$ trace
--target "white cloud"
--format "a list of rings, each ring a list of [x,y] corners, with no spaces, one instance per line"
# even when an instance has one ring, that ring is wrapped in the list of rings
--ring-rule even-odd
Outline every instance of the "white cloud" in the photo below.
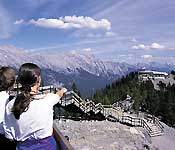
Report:
[[[148,47],[147,46],[143,44],[138,44],[140,45],[136,45],[132,46],[132,49],[148,49]]]
[[[166,46],[153,42],[155,43],[150,44],[152,45],[147,45],[141,44],[135,45],[130,48],[135,49],[137,50],[140,49],[144,50],[155,49],[164,49],[165,47]]]
[[[142,55],[141,58],[148,59],[152,59],[154,57],[151,55]]]
[[[47,28],[65,28],[66,25],[64,25],[64,22],[60,20],[56,19],[50,19],[40,18],[36,21],[33,19],[32,18],[29,22],[29,24],[33,24],[33,25],[42,27]]]
[[[137,45],[135,45],[130,48],[134,49],[139,49]]]
[[[66,16],[64,17],[60,17],[59,19],[55,19],[49,18],[51,19],[44,18],[40,18],[37,20],[32,19],[28,21],[28,24],[30,24],[41,27],[48,28],[66,29],[74,28],[79,29],[79,28],[96,29],[100,29],[108,31],[111,29],[111,22],[110,22],[106,19],[96,20],[90,17],[80,16]],[[17,24],[21,24],[23,22],[16,21]]]
[[[152,43],[150,47],[150,48],[155,49],[162,49],[166,47],[163,45],[161,45],[157,43]]]
[[[16,25],[23,24],[24,22],[24,20],[22,19],[18,20],[17,20],[13,23]]]
[[[82,50],[82,51],[87,52],[91,52],[93,50],[90,48],[85,48],[83,49]]]

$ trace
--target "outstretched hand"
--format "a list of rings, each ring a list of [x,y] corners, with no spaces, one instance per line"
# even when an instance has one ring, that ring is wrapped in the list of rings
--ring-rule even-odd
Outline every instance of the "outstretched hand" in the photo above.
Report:
[[[62,90],[57,91],[57,93],[61,98],[67,91],[67,89],[65,88],[60,89]]]

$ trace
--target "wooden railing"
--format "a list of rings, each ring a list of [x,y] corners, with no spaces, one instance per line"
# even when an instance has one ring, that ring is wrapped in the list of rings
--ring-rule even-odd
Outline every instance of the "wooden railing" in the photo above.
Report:
[[[64,102],[65,106],[67,102],[67,105],[69,101],[73,101],[71,102],[74,103],[76,106],[77,104],[79,108],[85,113],[90,112],[88,111],[93,111],[94,113],[103,112],[104,110],[104,108],[101,103],[96,104],[92,101],[87,101],[87,102],[80,97],[74,92],[73,91],[69,91],[61,100],[61,104],[63,104]]]
[[[160,122],[158,119],[159,118],[154,117],[154,122],[156,125],[157,126],[161,129],[162,132],[164,132],[164,127]]]
[[[160,122],[158,118],[154,116],[149,114],[145,114],[144,117],[145,119],[149,120],[155,124],[161,131],[163,134],[164,130],[164,127]]]
[[[79,106],[79,108],[83,108],[82,110],[86,113],[91,110],[95,113],[100,112],[106,117],[111,114],[107,114],[105,110],[107,108],[111,109],[111,111],[115,111],[117,113],[119,110],[113,105],[103,105],[100,103],[96,104],[92,101],[90,101],[86,102],[86,101],[81,99],[77,94],[71,91],[68,96],[69,98],[74,100],[75,101],[76,101]],[[120,115],[122,116],[115,116],[113,113],[112,115],[121,122],[123,123],[127,123],[134,126],[139,126],[145,128],[148,132],[149,136],[150,134],[151,136],[152,130],[149,126],[144,119],[138,117],[126,116]],[[157,125],[159,125],[162,130],[162,133],[163,131],[162,127],[160,123],[156,118],[155,123]],[[67,101],[69,100],[68,98]],[[66,99],[65,100],[66,102]]]
[[[148,132],[149,136],[151,134],[152,130],[151,129],[145,121],[146,120],[140,119],[142,118],[137,118],[129,116],[122,116],[122,121],[120,122],[124,123],[127,123],[134,126],[139,126],[145,128]]]
[[[145,120],[141,119],[141,127],[145,128],[150,136],[151,136],[152,130],[148,125]]]
[[[63,136],[61,132],[59,130],[55,122],[53,125],[53,132],[55,139],[57,143],[57,149],[60,150],[74,150],[74,149],[67,139],[66,140],[65,136]]]

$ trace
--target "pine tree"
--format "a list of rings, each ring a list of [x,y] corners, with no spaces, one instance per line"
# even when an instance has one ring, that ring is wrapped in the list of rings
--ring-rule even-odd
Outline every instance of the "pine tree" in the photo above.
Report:
[[[71,87],[74,92],[81,97],[81,94],[75,83],[73,82],[72,86]]]

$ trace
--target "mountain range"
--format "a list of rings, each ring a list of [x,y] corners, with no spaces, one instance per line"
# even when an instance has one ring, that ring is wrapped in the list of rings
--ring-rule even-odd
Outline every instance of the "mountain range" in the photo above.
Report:
[[[130,72],[135,71],[139,69],[144,67],[148,69],[160,71],[168,71],[175,70],[175,65],[173,64],[160,63],[156,62],[140,63],[133,65],[127,63],[123,63],[111,61],[105,61],[97,58],[92,54],[87,52],[77,53],[69,53],[65,54],[53,53],[45,53],[29,52],[23,49],[17,48],[13,46],[9,45],[2,45],[0,48],[0,65],[9,65],[14,67],[18,69],[20,65],[26,62],[32,62],[38,64],[42,69],[42,73],[45,86],[46,85],[53,84],[57,84],[57,86],[65,86],[69,89],[74,81],[81,92],[84,96],[88,96],[92,95],[95,91],[97,89],[103,88],[106,84],[112,83],[115,79],[116,80],[129,73]]]

